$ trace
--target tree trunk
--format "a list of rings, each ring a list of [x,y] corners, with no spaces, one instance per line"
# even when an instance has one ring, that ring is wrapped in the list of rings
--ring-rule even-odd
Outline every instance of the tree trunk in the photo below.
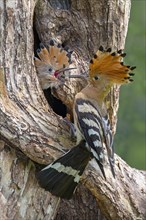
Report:
[[[55,113],[47,102],[39,83],[34,65],[33,58],[34,48],[39,48],[38,44],[40,40],[46,47],[50,38],[54,38],[68,46],[75,51],[73,54],[74,63],[78,66],[77,73],[88,71],[88,62],[97,49],[99,45],[116,49],[124,48],[125,39],[127,31],[130,9],[130,0],[124,1],[108,0],[94,1],[48,0],[34,1],[36,0],[22,1],[0,0],[0,33],[1,37],[0,52],[0,136],[3,141],[0,142],[0,211],[1,219],[29,220],[78,219],[146,219],[145,210],[145,172],[139,171],[130,167],[116,155],[116,179],[112,178],[108,168],[106,169],[107,177],[107,181],[104,181],[96,169],[96,165],[91,161],[84,174],[77,190],[72,200],[69,201],[61,200],[40,188],[35,178],[35,174],[40,168],[41,164],[48,164],[58,157],[75,144],[75,140],[70,134],[67,124],[63,118]],[[70,115],[74,96],[87,82],[80,80],[67,81],[69,88],[64,86],[56,90],[52,91],[53,95],[60,99],[67,107]],[[114,134],[116,126],[116,115],[118,107],[118,101],[119,89],[114,87],[107,99],[111,121]]]

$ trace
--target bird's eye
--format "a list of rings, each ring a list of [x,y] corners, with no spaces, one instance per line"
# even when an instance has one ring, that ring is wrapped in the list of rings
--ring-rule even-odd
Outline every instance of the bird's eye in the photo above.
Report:
[[[100,77],[96,76],[95,75],[94,80],[98,80],[99,78]]]
[[[49,68],[48,71],[51,72],[52,72],[52,68]]]

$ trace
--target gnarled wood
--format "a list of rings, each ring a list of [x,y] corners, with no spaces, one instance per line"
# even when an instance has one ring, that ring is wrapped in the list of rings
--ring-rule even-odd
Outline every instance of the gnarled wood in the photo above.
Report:
[[[116,179],[113,180],[107,167],[106,172],[108,177],[107,183],[102,179],[93,162],[90,163],[82,179],[79,189],[72,200],[61,203],[58,214],[57,209],[59,206],[59,199],[46,192],[38,186],[35,176],[35,168],[33,163],[30,159],[38,163],[46,164],[49,163],[75,144],[75,141],[71,137],[68,126],[62,117],[55,114],[48,104],[40,87],[34,65],[33,60],[33,18],[35,10],[34,25],[40,39],[46,46],[50,38],[54,37],[75,50],[74,56],[74,65],[78,66],[77,73],[88,71],[88,62],[91,56],[101,44],[106,47],[123,48],[127,31],[130,8],[130,1],[102,0],[104,1],[74,1],[68,0],[62,1],[56,0],[52,1],[42,0],[37,2],[33,0],[25,1],[6,1],[2,0],[0,4],[0,18],[1,22],[0,27],[1,38],[0,51],[0,62],[1,66],[0,77],[0,136],[10,148],[1,144],[0,161],[1,180],[0,187],[0,213],[3,219],[54,219],[57,213],[56,219],[69,219],[80,219],[101,219],[98,212],[93,210],[99,207],[102,212],[107,219],[145,219],[145,213],[144,205],[145,199],[144,172],[139,171],[131,168],[126,164],[120,158],[116,157]],[[72,83],[67,83],[70,89],[60,87],[54,94],[58,97],[71,109],[74,95],[87,83],[80,80],[73,80]],[[116,121],[116,114],[118,106],[118,88],[114,88],[108,98],[109,111],[114,133]],[[84,207],[84,215],[81,208]]]

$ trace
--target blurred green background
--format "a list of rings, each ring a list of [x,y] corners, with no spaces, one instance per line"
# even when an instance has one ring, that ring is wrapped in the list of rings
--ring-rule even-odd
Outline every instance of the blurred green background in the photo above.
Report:
[[[128,33],[126,41],[125,50],[127,54],[127,58],[124,59],[127,65],[137,66],[136,70],[132,71],[136,73],[134,77],[134,82],[129,85],[122,86],[120,94],[120,107],[118,113],[118,119],[117,130],[115,138],[115,149],[116,153],[122,157],[127,163],[133,167],[140,169],[146,169],[146,138],[145,140],[146,132],[145,126],[146,122],[146,95],[145,86],[146,76],[145,78],[146,70],[146,17],[146,0],[132,0],[131,10],[131,14],[129,24]]]

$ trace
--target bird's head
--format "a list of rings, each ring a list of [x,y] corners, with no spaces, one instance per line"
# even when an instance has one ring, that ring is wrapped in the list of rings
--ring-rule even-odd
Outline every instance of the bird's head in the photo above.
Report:
[[[134,65],[134,67],[128,66],[123,63],[123,57],[127,56],[126,55],[122,50],[118,50],[117,52],[112,52],[111,48],[108,48],[106,51],[101,45],[99,49],[97,52],[94,56],[93,59],[91,59],[89,67],[89,81],[94,87],[98,87],[101,85],[106,88],[109,89],[114,85],[121,85],[127,83],[129,83],[133,81],[132,76],[135,74],[130,72],[136,68]]]
[[[37,50],[38,59],[36,56],[34,59],[35,65],[37,69],[38,75],[43,90],[51,87],[55,87],[64,82],[65,75],[65,71],[70,70],[75,68],[69,68],[69,66],[71,63],[71,57],[72,51],[68,51],[70,50],[68,48],[64,48],[59,44],[54,44],[56,43],[52,40],[50,40],[49,46],[49,50],[46,49],[43,45],[44,44],[40,44],[40,49]]]

